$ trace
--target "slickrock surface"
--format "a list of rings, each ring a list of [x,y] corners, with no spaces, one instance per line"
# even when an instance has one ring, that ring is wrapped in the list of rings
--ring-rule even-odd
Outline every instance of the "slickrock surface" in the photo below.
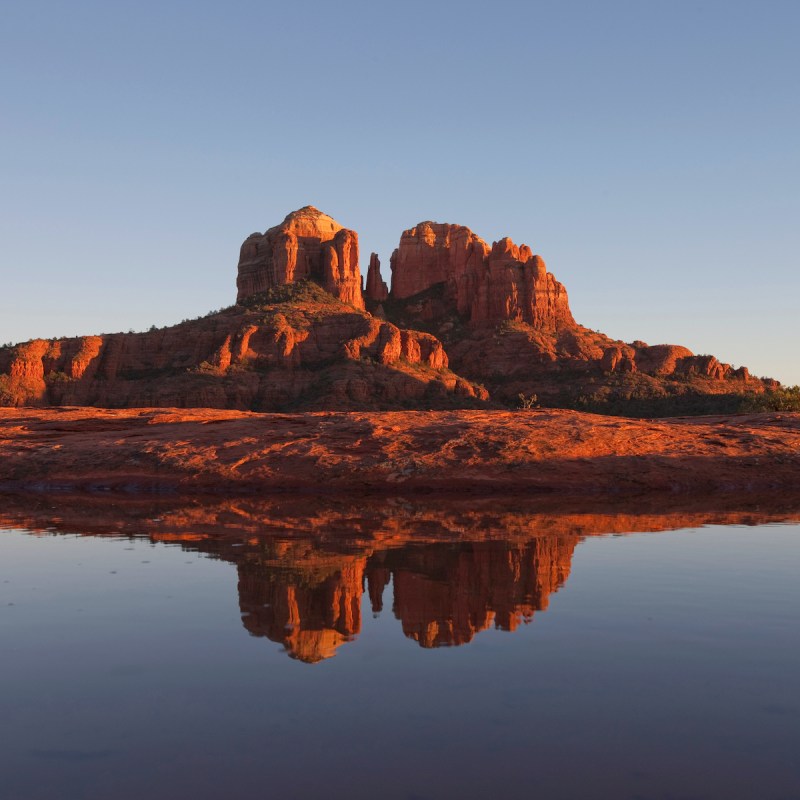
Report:
[[[794,487],[800,476],[800,414],[768,414],[710,418],[681,418],[648,421],[605,417],[568,411],[490,412],[485,411],[275,414],[206,410],[101,410],[63,409],[0,409],[0,489],[108,488],[131,491],[172,490],[203,492],[401,492],[415,491],[625,493],[653,491],[749,491]]]

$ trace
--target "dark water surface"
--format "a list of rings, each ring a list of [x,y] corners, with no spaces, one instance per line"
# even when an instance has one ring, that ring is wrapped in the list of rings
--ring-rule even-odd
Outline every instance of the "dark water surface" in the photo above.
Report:
[[[510,505],[427,509],[401,503],[373,512],[365,506],[317,509],[304,502],[288,511],[234,503],[215,508],[123,509],[99,502],[62,508],[57,500],[6,518],[0,539],[0,796],[5,800],[96,798],[593,798],[800,798],[800,525],[774,522],[768,513],[530,511]]]

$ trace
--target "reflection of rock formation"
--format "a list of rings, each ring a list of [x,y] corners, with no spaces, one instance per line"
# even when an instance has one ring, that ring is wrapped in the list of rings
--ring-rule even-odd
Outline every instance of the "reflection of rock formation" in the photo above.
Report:
[[[239,565],[239,593],[243,624],[252,635],[266,637],[273,641],[282,642],[290,656],[311,663],[334,656],[336,648],[359,633],[361,626],[361,599],[365,558],[349,559],[345,557],[341,567],[324,576],[315,578],[298,570],[264,567],[247,561]]]
[[[411,544],[358,557],[309,549],[289,568],[271,559],[246,559],[238,564],[240,605],[244,627],[252,634],[282,643],[291,656],[311,663],[333,656],[340,645],[353,639],[361,630],[361,599],[366,586],[373,612],[383,610],[383,591],[391,580],[394,586],[394,612],[402,624],[404,633],[426,648],[467,643],[480,631],[492,626],[509,631],[532,619],[534,612],[547,608],[549,595],[562,586],[569,573],[571,558],[578,536],[540,537],[524,544],[495,541],[471,543]]]
[[[501,630],[514,631],[520,623],[531,621],[535,611],[546,610],[550,595],[562,586],[569,574],[571,559],[577,541],[577,537],[549,537],[536,539],[522,546],[494,541],[455,547],[448,545],[391,552],[390,563],[394,564],[396,556],[401,555],[393,572],[395,614],[402,622],[404,633],[424,647],[465,644],[477,633],[493,625]]]
[[[666,512],[659,498],[612,499],[603,504],[596,498],[533,497],[440,499],[314,497],[282,495],[258,500],[237,498],[207,502],[194,499],[142,497],[112,504],[102,495],[60,498],[3,495],[0,499],[0,528],[24,528],[34,532],[141,538],[199,552],[237,565],[243,626],[252,634],[282,644],[293,658],[312,663],[328,658],[361,632],[361,603],[365,593],[374,613],[383,611],[386,586],[393,584],[393,609],[405,633],[424,647],[464,644],[489,626],[511,631],[548,605],[549,596],[566,583],[575,546],[586,536],[697,527],[707,524],[749,525],[799,519],[800,495],[774,493],[763,495],[673,497]]]

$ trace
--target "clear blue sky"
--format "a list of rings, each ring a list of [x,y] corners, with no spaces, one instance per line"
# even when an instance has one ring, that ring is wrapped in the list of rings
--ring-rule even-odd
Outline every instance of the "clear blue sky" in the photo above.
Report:
[[[363,268],[372,249],[380,253],[388,280],[388,258],[403,229],[425,219],[465,224],[490,241],[506,235],[531,245],[568,289],[577,320],[620,339],[678,343],[789,383],[800,383],[800,89],[800,2],[697,2],[632,0],[628,2],[325,2],[44,2],[3,2],[0,20],[0,341],[135,329],[179,321],[234,302],[238,246],[249,233],[272,226],[298,206],[313,204],[360,233]]]

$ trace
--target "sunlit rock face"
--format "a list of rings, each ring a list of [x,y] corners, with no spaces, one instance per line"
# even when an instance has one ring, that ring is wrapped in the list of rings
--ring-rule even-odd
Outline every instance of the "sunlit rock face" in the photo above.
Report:
[[[569,306],[566,289],[547,271],[543,260],[526,245],[517,246],[507,237],[490,246],[467,227],[425,221],[404,232],[391,260],[392,280],[391,296],[401,301],[439,285],[443,287],[445,303],[453,304],[461,316],[476,324],[514,320],[528,323],[543,331],[555,331],[575,325]]]
[[[364,307],[361,286],[358,237],[355,231],[346,229],[332,218],[311,206],[307,206],[288,215],[281,224],[269,229],[263,234],[255,233],[248,237],[241,247],[237,280],[237,302],[244,302],[250,297],[276,287],[308,279],[314,280],[333,296],[360,309]]]
[[[400,329],[391,323],[322,296],[323,300],[273,304],[254,310],[239,306],[207,317],[158,330],[56,340],[37,340],[0,351],[0,405],[135,407],[200,407],[268,411],[284,410],[299,404],[311,409],[354,409],[386,406],[399,408],[423,402],[434,389],[450,401],[485,396],[485,392],[447,371],[447,357],[441,342],[429,333]]]
[[[635,416],[729,413],[749,408],[753,396],[779,388],[778,382],[752,377],[745,367],[736,368],[710,355],[697,355],[678,345],[620,341],[574,322],[566,291],[531,248],[504,238],[490,245],[465,226],[425,221],[405,231],[391,259],[391,291],[383,280],[378,254],[372,253],[363,290],[359,261],[358,235],[310,205],[288,214],[282,223],[247,238],[241,247],[237,279],[237,304],[179,324],[138,333],[118,333],[26,342],[0,348],[0,406],[205,407],[258,411],[444,409],[520,405],[520,399],[551,406]]]
[[[381,273],[379,256],[375,253],[371,253],[365,290],[365,297],[369,300],[375,303],[383,303],[388,299],[389,293],[388,287],[382,278]]]

